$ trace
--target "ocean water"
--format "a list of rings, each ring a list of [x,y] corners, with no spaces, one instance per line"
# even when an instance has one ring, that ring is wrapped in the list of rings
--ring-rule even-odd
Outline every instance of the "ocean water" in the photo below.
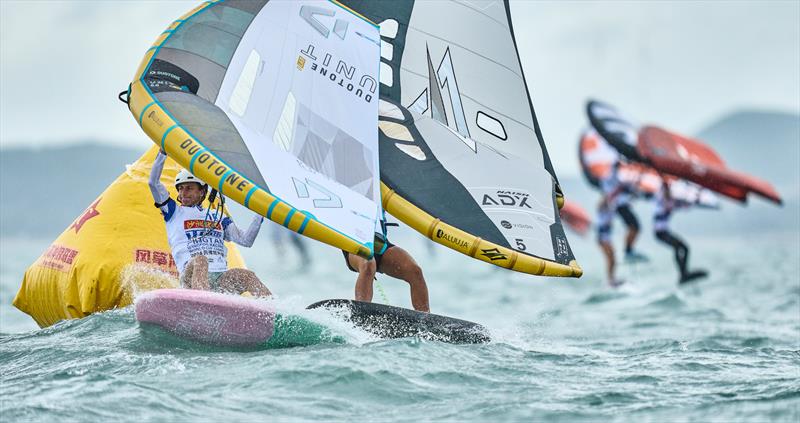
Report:
[[[424,269],[430,290],[432,311],[481,323],[489,328],[494,341],[484,345],[453,345],[417,339],[379,340],[329,315],[303,311],[304,306],[325,298],[350,298],[355,276],[345,269],[339,251],[315,243],[309,244],[314,262],[304,266],[288,244],[281,249],[263,235],[244,257],[279,297],[274,303],[284,313],[304,315],[327,326],[338,341],[298,347],[241,351],[200,347],[153,334],[138,327],[130,308],[111,311],[41,329],[10,305],[26,266],[40,254],[51,240],[1,238],[0,293],[0,415],[4,421],[96,420],[177,421],[236,420],[302,421],[337,420],[398,421],[452,420],[457,421],[796,421],[800,420],[800,237],[796,231],[747,236],[689,236],[692,264],[712,269],[709,279],[679,289],[671,252],[643,234],[640,248],[652,258],[651,263],[620,268],[628,285],[616,291],[604,287],[602,261],[592,239],[570,238],[586,274],[579,280],[539,278],[499,270],[426,242],[403,230],[392,238],[413,253]],[[381,276],[374,300],[406,307],[410,304],[406,284]]]

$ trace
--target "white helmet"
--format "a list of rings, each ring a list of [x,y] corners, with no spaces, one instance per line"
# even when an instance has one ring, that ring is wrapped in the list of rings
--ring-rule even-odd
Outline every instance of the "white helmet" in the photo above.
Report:
[[[177,190],[178,185],[183,183],[192,182],[200,184],[203,189],[207,184],[195,176],[186,169],[182,169],[177,175],[175,179],[175,186]]]

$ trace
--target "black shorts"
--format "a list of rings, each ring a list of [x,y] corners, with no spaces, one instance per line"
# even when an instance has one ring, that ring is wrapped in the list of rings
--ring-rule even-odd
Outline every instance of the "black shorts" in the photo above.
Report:
[[[604,225],[598,226],[597,231],[597,236],[598,242],[609,242],[611,239],[611,224],[608,224]]]
[[[341,250],[342,251],[346,265],[350,270],[357,273],[359,271],[353,268],[350,264],[348,258],[349,252]],[[380,272],[380,268],[383,254],[374,254],[374,258],[376,262],[376,271]],[[391,242],[387,240],[386,243],[386,247],[383,253],[384,253],[394,246]]]
[[[624,222],[628,228],[636,230],[640,229],[639,228],[639,223],[636,217],[631,210],[628,204],[617,206],[617,212],[621,217]]]

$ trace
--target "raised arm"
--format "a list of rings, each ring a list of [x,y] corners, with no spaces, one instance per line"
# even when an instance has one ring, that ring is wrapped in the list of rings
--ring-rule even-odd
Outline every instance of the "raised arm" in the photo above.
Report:
[[[159,151],[153,163],[148,182],[151,193],[155,202],[155,206],[159,208],[164,216],[165,220],[169,220],[175,209],[176,204],[170,198],[167,189],[160,181],[160,179],[167,156],[163,151]]]
[[[253,244],[257,236],[263,221],[263,217],[256,215],[253,219],[247,230],[244,232],[233,223],[231,219],[226,217],[223,221],[225,240],[234,242],[245,247],[251,247]]]

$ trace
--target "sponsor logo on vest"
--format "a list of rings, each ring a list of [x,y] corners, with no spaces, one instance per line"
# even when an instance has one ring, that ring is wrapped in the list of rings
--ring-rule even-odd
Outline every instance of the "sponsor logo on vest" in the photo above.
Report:
[[[442,229],[438,229],[436,233],[436,237],[450,242],[460,247],[468,247],[470,243],[466,241],[446,233]]]
[[[222,231],[223,229],[220,223],[215,221],[217,218],[216,213],[210,214],[209,220],[188,220],[184,221],[184,230],[201,229],[209,229]]]

